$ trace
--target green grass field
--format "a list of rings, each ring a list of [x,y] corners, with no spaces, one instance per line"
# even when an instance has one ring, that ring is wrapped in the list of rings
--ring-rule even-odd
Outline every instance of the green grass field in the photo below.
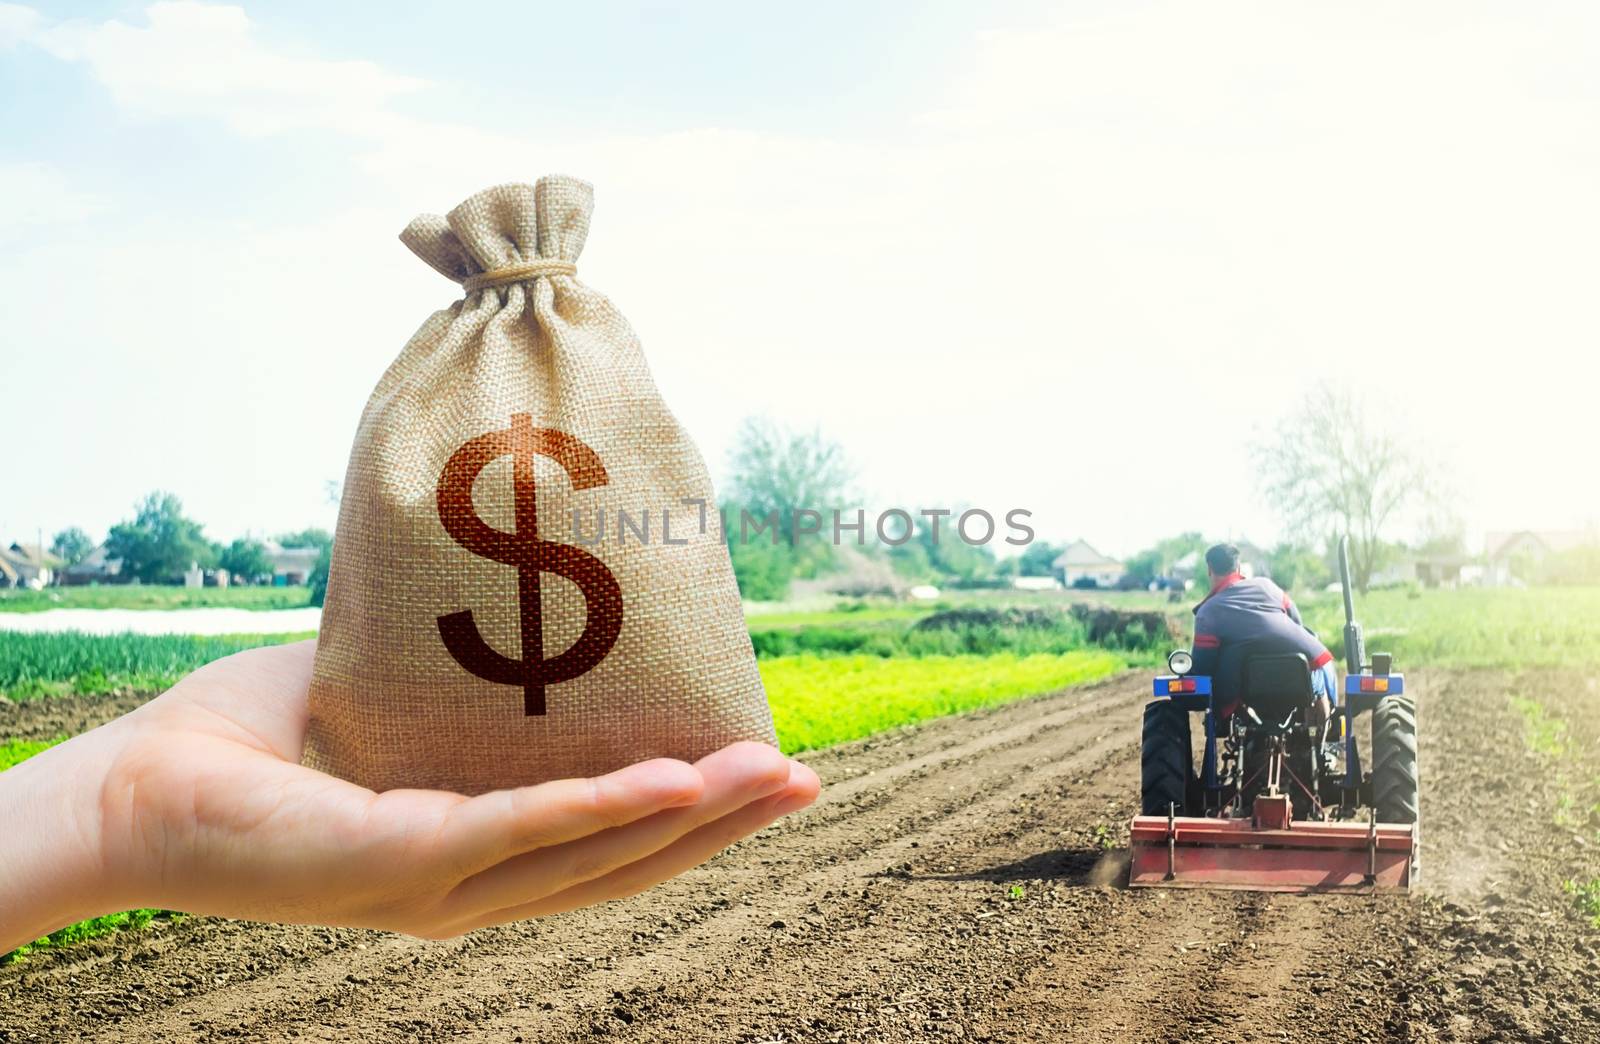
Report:
[[[39,612],[57,608],[155,610],[197,608],[237,608],[251,610],[269,610],[302,608],[310,605],[310,587],[245,586],[221,588],[190,588],[166,585],[104,585],[73,587],[54,587],[39,591],[23,589],[0,589],[0,612]]]
[[[880,656],[790,656],[762,660],[761,670],[784,751],[792,753],[836,744],[907,724],[1107,677],[1126,666],[1123,657],[1107,651],[1077,651],[1060,654],[1011,654],[885,658]],[[101,642],[124,663],[133,663],[151,679],[187,658],[212,657],[261,643],[264,636],[241,636],[238,645],[226,639],[167,639],[149,644],[130,635],[119,639],[76,638],[57,661],[64,669],[77,666]],[[137,910],[84,920],[0,958],[2,964],[41,949],[64,945],[119,930],[140,928],[157,918],[179,916],[156,910]],[[0,771],[53,745],[56,741],[11,740],[0,743]]]
[[[1482,667],[1569,666],[1600,663],[1600,588],[1542,588],[1521,590],[1377,591],[1358,599],[1358,617],[1364,625],[1368,650],[1393,652],[1398,669],[1426,666]],[[950,603],[917,606],[851,602],[832,612],[766,613],[749,617],[752,639],[760,658],[855,656],[890,658],[995,654],[1059,654],[1089,647],[1082,630],[1070,620],[1051,628],[970,628],[933,632],[913,630],[915,622]],[[24,635],[0,633],[0,693],[14,700],[67,693],[96,694],[124,688],[148,691],[163,689],[197,666],[240,649],[313,635],[147,636]],[[1307,620],[1335,652],[1342,652],[1343,607],[1336,593],[1299,597]],[[1131,665],[1155,666],[1170,643],[1163,639],[1119,650]],[[1123,607],[1161,606],[1187,621],[1187,606],[1136,598],[1095,598]],[[1038,606],[1049,599],[986,596],[964,599],[955,604]],[[271,595],[275,588],[238,589]],[[1062,605],[1072,597],[1057,594],[1053,604]]]
[[[314,632],[298,634],[204,636],[131,634],[96,636],[73,632],[53,634],[11,634],[0,632],[0,693],[14,700],[69,694],[95,695],[128,688],[140,691],[160,691],[200,665],[247,648],[314,637]]]
[[[42,950],[68,945],[119,931],[140,929],[158,919],[176,921],[182,918],[182,914],[151,909],[139,909],[100,916],[74,923],[6,954],[0,954],[0,965],[11,963]]]
[[[804,655],[762,660],[759,666],[783,749],[790,753],[825,747],[900,726],[1105,678],[1127,666],[1121,656],[1107,651],[1078,651],[1061,654],[931,656],[916,658],[886,658],[865,655],[823,657]]]
[[[933,718],[1105,678],[1130,665],[1152,667],[1165,652],[1165,638],[1126,649],[1089,648],[1081,628],[1069,621],[1045,627],[976,626],[933,632],[913,630],[916,621],[949,605],[1064,605],[1085,593],[1010,597],[995,593],[954,597],[938,604],[913,606],[849,601],[833,611],[761,612],[748,620],[783,747],[790,752],[815,749]],[[1357,600],[1370,650],[1393,652],[1398,669],[1427,666],[1480,667],[1564,666],[1600,664],[1600,587],[1524,590],[1378,591]],[[67,693],[97,694],[119,688],[158,692],[201,664],[245,648],[308,637],[304,635],[236,635],[219,637],[42,635],[0,634],[0,692],[16,700]],[[222,604],[285,609],[305,604],[303,589],[83,588],[59,592],[75,607],[135,607],[147,595],[152,609]],[[59,945],[175,915],[142,909],[73,925],[0,961],[15,959],[40,946]],[[1343,611],[1338,595],[1299,596],[1308,621],[1337,652],[1341,643]],[[1186,618],[1189,601],[1175,606],[1154,595],[1106,596],[1088,593],[1087,599],[1126,608],[1162,608]],[[0,771],[52,744],[0,739]],[[0,609],[26,611],[70,603],[40,604],[46,593],[0,593]],[[1575,882],[1571,886],[1576,901],[1600,917],[1600,884]],[[1544,737],[1540,724],[1527,714],[1531,736]]]
[[[34,741],[15,739],[0,740],[0,772],[52,746],[65,740],[66,736],[60,736],[48,741]]]
[[[966,622],[932,629],[918,628],[917,622],[931,614],[926,609],[912,615],[888,617],[858,612],[810,615],[816,621],[799,627],[790,623],[772,627],[765,616],[749,620],[751,638],[758,657],[864,655],[888,658],[995,654],[1004,652],[1022,655],[1043,653],[1058,654],[1090,647],[1087,630],[1083,623],[1066,615],[1051,614],[1032,624]],[[1155,653],[1156,645],[1142,639],[1123,644],[1122,651],[1132,654]]]
[[[1393,653],[1398,671],[1410,666],[1519,668],[1541,666],[1585,666],[1600,663],[1600,588],[1549,587],[1524,589],[1467,589],[1452,591],[1377,590],[1357,599],[1357,619],[1362,622],[1367,650]],[[1306,620],[1335,652],[1342,653],[1343,609],[1338,594],[1322,594],[1301,601]]]

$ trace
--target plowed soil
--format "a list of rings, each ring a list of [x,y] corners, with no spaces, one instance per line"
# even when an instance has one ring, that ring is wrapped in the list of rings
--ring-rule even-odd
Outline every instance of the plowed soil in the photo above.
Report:
[[[1594,822],[1574,824],[1563,794],[1600,776],[1595,685],[1578,673],[1432,673],[1407,679],[1420,698],[1426,842],[1422,888],[1409,896],[1285,896],[1124,889],[1126,825],[1136,806],[1138,712],[1149,682],[1137,675],[937,722],[809,756],[826,784],[819,804],[638,899],[437,944],[363,931],[268,926],[193,918],[38,956],[0,970],[0,1041],[574,1041],[919,1041],[1600,1040],[1600,937],[1560,890],[1564,878],[1597,871]],[[1558,764],[1528,749],[1511,694],[1537,698],[1572,725]],[[0,706],[0,736],[93,724],[94,707]]]

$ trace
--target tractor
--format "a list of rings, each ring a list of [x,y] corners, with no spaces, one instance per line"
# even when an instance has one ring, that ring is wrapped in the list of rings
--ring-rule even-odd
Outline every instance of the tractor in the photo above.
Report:
[[[1346,674],[1342,702],[1330,720],[1317,724],[1310,664],[1303,655],[1246,654],[1241,693],[1214,694],[1211,678],[1192,674],[1193,658],[1187,650],[1173,651],[1144,711],[1141,751],[1141,814],[1131,822],[1131,887],[1191,887],[1284,892],[1371,891],[1407,890],[1417,879],[1420,819],[1416,708],[1403,674],[1392,671],[1392,656],[1376,652],[1368,662],[1351,592],[1347,539],[1338,546],[1345,619],[1344,640]],[[1363,770],[1356,728],[1363,718],[1370,718],[1370,771]],[[1204,716],[1199,770],[1195,771],[1192,716]],[[1223,718],[1217,699],[1227,696],[1233,712]]]

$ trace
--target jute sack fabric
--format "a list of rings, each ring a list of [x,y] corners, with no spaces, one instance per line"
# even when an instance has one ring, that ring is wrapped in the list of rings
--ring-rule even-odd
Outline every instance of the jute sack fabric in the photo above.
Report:
[[[704,460],[659,396],[633,330],[609,300],[574,275],[593,207],[591,186],[570,177],[546,177],[535,185],[503,185],[475,195],[445,217],[419,216],[400,239],[433,268],[463,285],[465,297],[426,320],[382,378],[363,412],[346,475],[310,695],[305,763],[372,789],[439,788],[468,794],[608,771],[655,756],[695,759],[736,740],[775,740]]]

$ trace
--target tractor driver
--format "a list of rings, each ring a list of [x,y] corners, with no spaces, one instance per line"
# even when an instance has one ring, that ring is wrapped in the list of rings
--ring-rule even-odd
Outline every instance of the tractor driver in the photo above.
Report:
[[[1195,636],[1192,653],[1194,674],[1212,676],[1219,717],[1227,718],[1235,711],[1242,689],[1245,654],[1304,654],[1311,667],[1312,688],[1316,697],[1312,725],[1324,725],[1332,713],[1337,691],[1332,654],[1302,622],[1299,611],[1288,595],[1267,577],[1245,577],[1241,574],[1238,548],[1228,543],[1210,547],[1205,556],[1211,592],[1195,607]]]

